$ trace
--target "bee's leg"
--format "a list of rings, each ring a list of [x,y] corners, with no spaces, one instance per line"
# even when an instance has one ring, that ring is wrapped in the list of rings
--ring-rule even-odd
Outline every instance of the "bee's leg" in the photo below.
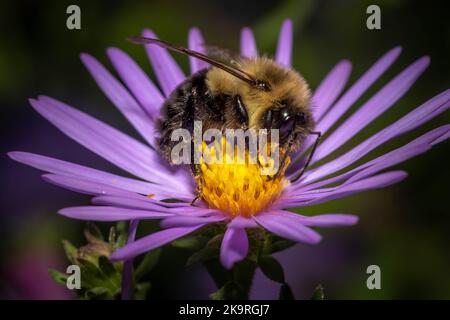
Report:
[[[195,163],[195,158],[194,154],[195,150],[195,144],[193,139],[192,138],[191,145],[191,161],[190,166],[191,172],[197,184],[197,193],[196,195],[191,202],[190,205],[194,205],[196,201],[202,197],[201,191],[200,180],[201,169],[199,163]]]
[[[307,169],[312,159],[318,145],[320,141],[321,137],[321,132],[317,132],[313,131],[309,133],[312,134],[316,135],[316,139],[313,146],[308,158],[305,164],[300,172],[289,181],[294,182],[301,178]]]
[[[197,193],[196,195],[191,202],[190,205],[194,205],[196,201],[202,197],[200,181],[200,177],[199,179],[201,173],[200,170],[200,165],[198,164],[191,164],[191,171],[197,184]]]
[[[285,148],[285,153],[284,153],[279,165],[278,172],[277,170],[276,174],[271,177],[270,180],[276,180],[281,173],[286,161],[289,154],[290,154],[290,150],[294,141],[295,134],[296,133],[292,132],[289,137],[287,144],[287,148]]]

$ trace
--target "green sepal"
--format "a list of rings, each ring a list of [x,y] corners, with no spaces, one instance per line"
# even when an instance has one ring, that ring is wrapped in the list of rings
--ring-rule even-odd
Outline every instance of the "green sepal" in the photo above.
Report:
[[[84,299],[91,300],[110,300],[114,298],[110,295],[110,294],[109,290],[107,288],[103,287],[95,287],[85,291],[84,295]]]
[[[62,243],[65,254],[68,260],[73,264],[77,264],[78,249],[68,241],[67,240],[63,240]]]
[[[245,290],[236,283],[232,281],[228,282],[221,288],[217,291],[209,295],[210,299],[215,300],[242,300],[247,299],[247,296]]]
[[[311,298],[311,300],[324,300],[325,298],[323,286],[320,283],[315,289]]]
[[[266,255],[267,256],[263,256],[259,257],[258,261],[258,265],[263,273],[270,279],[276,282],[281,283],[285,283],[284,271],[280,263],[274,258],[270,256]]]
[[[295,298],[291,289],[289,285],[285,283],[281,286],[279,296],[279,300],[295,300]]]
[[[54,269],[50,268],[49,267],[48,272],[49,274],[53,280],[59,284],[66,286],[68,275],[60,272]]]
[[[97,225],[91,222],[87,222],[86,227],[84,230],[84,234],[88,242],[103,241],[104,241],[104,238],[101,232],[101,231]]]
[[[137,281],[141,279],[142,277],[153,269],[157,263],[159,259],[161,251],[160,249],[156,249],[151,251],[147,253],[139,264],[134,273],[134,276]]]
[[[147,293],[150,289],[151,287],[151,283],[149,282],[142,282],[144,283],[139,283],[135,285],[135,290],[133,298],[136,300],[145,300],[146,298]]]
[[[206,247],[196,252],[189,257],[186,263],[186,267],[189,267],[195,264],[209,260],[216,258],[219,256],[219,249],[217,248],[213,248],[206,246]]]
[[[172,246],[183,249],[193,250],[198,250],[203,247],[205,246],[208,241],[208,237],[198,236],[187,236],[182,238],[172,241]]]

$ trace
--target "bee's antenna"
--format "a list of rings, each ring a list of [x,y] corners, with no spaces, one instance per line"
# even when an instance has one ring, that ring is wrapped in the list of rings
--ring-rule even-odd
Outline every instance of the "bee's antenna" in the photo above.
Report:
[[[202,53],[183,47],[174,45],[165,41],[157,39],[143,37],[137,36],[131,36],[127,38],[130,42],[137,44],[154,44],[164,48],[184,54],[199,59],[208,63],[229,73],[252,86],[257,88],[263,91],[270,91],[270,85],[266,82],[262,80],[254,78],[253,76],[246,72],[233,66],[228,65],[224,63],[207,56]]]
[[[291,184],[293,182],[295,182],[301,178],[307,169],[311,161],[319,143],[322,135],[321,132],[315,131],[310,131],[310,134],[316,135],[316,139],[313,146],[306,163],[305,164],[300,172],[290,180]]]

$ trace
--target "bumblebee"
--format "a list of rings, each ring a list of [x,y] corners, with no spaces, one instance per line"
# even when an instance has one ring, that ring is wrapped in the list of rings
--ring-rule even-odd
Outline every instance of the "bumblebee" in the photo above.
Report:
[[[209,129],[218,129],[223,131],[227,129],[256,129],[279,130],[279,144],[283,151],[282,165],[287,156],[300,148],[308,135],[313,134],[317,136],[310,154],[302,170],[292,177],[291,182],[298,180],[305,171],[312,157],[320,138],[320,133],[313,131],[315,126],[311,111],[311,94],[309,86],[303,77],[296,71],[281,65],[266,57],[247,58],[239,57],[225,61],[182,47],[171,44],[163,40],[134,36],[128,38],[132,42],[138,44],[152,44],[199,59],[208,63],[210,67],[199,71],[177,86],[164,103],[159,127],[160,135],[158,142],[159,151],[166,160],[170,162],[171,150],[178,141],[171,141],[172,132],[177,129],[187,129],[192,134],[194,127],[194,121],[201,121],[203,132]],[[191,164],[191,169],[195,178],[200,172],[195,164]]]

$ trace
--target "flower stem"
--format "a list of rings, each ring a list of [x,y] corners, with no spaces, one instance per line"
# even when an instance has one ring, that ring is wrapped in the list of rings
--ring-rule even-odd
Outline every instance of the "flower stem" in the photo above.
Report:
[[[133,259],[124,261],[122,279],[121,300],[132,300],[133,284]],[[132,220],[130,223],[128,239],[127,240],[127,244],[132,243],[135,238],[139,220]]]

